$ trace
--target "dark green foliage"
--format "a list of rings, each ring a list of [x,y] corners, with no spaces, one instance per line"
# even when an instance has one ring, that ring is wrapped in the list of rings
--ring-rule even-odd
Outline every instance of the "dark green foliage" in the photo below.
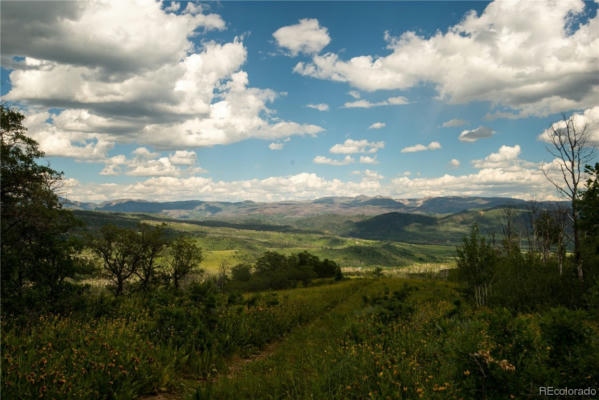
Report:
[[[168,275],[176,290],[180,287],[181,281],[197,267],[203,258],[201,249],[189,238],[181,236],[172,242],[169,247]]]
[[[585,171],[589,176],[582,191],[578,201],[579,217],[579,225],[581,232],[581,248],[585,274],[588,274],[588,278],[592,283],[599,278],[599,162],[592,166],[586,166]]]
[[[472,226],[470,236],[463,239],[463,246],[457,248],[457,270],[458,278],[465,282],[468,290],[473,297],[478,305],[485,305],[488,298],[496,264],[498,255],[496,251],[485,239],[480,237],[478,227],[476,224]]]
[[[238,264],[231,269],[231,278],[235,281],[246,282],[250,280],[252,275],[251,269],[252,269],[251,265],[247,264]]]
[[[25,135],[26,131],[22,123],[24,115],[0,104],[1,116],[1,227],[2,301],[5,311],[16,310],[26,306],[49,306],[47,299],[53,301],[70,291],[71,280],[87,272],[88,266],[74,255],[81,247],[81,243],[70,234],[71,230],[80,224],[69,211],[62,209],[54,190],[59,188],[62,175],[49,167],[38,164],[37,159],[44,156],[37,143]]]
[[[251,291],[271,289],[282,289],[295,287],[300,283],[304,286],[309,285],[314,278],[334,278],[339,281],[343,276],[340,267],[334,262],[328,259],[322,260],[306,251],[289,256],[283,255],[272,251],[268,251],[258,258],[254,266],[254,273],[251,272],[252,268],[249,264],[240,264],[232,268],[232,280],[228,287],[233,290],[247,290]]]
[[[125,228],[121,228],[111,225],[104,225],[96,236],[91,237],[88,243],[92,250],[101,258],[103,269],[107,278],[114,284],[115,292],[116,296],[123,295],[125,284],[138,270],[143,258],[142,245],[136,231]]]
[[[165,234],[165,226],[163,225],[153,227],[145,224],[138,225],[139,232],[138,236],[140,256],[138,268],[135,273],[139,279],[139,284],[142,290],[147,291],[156,286],[159,282],[161,272],[156,264],[156,261],[168,243]]]
[[[599,341],[595,333],[586,322],[587,316],[585,312],[571,310],[563,307],[559,307],[550,310],[544,315],[540,325],[548,354],[548,364],[555,367],[552,373],[552,382],[563,387],[584,387],[596,385],[599,378],[597,367],[599,363]]]

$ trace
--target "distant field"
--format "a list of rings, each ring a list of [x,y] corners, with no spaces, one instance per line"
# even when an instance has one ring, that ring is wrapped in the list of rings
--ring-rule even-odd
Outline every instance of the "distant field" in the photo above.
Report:
[[[184,233],[193,237],[204,252],[204,260],[200,267],[208,273],[216,273],[221,266],[230,267],[242,262],[253,262],[266,251],[275,251],[288,255],[306,250],[319,257],[334,260],[344,268],[400,268],[418,264],[444,265],[452,263],[455,255],[455,245],[438,245],[416,244],[346,237],[331,234],[242,229],[223,226],[209,226],[188,221],[181,221],[137,214],[86,213],[81,214],[88,223],[89,229],[94,229],[104,224],[111,223],[118,225],[133,227],[140,221],[150,224],[166,223],[169,234],[173,236]]]

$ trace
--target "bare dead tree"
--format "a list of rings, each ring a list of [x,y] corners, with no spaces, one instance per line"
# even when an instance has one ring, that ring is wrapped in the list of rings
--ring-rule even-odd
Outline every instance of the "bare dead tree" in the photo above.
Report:
[[[554,185],[558,192],[568,198],[571,202],[571,210],[570,217],[572,224],[574,240],[575,261],[579,280],[583,281],[583,273],[578,224],[578,212],[577,201],[581,177],[584,167],[593,157],[595,149],[590,142],[590,132],[586,124],[581,128],[576,126],[574,118],[563,115],[561,123],[551,124],[549,135],[550,145],[546,146],[548,152],[558,160],[562,179],[555,179],[547,169],[543,169],[543,173],[550,183]]]

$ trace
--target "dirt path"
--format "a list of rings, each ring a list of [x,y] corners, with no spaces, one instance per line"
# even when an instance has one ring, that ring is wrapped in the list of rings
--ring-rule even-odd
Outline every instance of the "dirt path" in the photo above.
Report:
[[[213,383],[225,377],[231,379],[238,373],[251,363],[263,360],[274,354],[277,348],[285,339],[284,336],[281,340],[270,343],[257,353],[245,358],[235,354],[229,361],[227,371],[223,371],[215,376],[207,380],[189,380],[190,389],[196,390],[197,386],[208,381]],[[179,393],[160,392],[160,393],[144,395],[138,398],[140,400],[183,400],[188,393],[187,388],[187,384],[184,391]]]
[[[244,358],[238,355],[236,355],[232,358],[228,367],[227,373],[222,373],[213,378],[211,381],[214,382],[220,379],[226,375],[229,379],[233,377],[243,369],[250,363],[259,361],[267,358],[274,354],[277,348],[286,338],[282,338],[281,340],[273,342],[264,347],[259,353],[251,355],[250,357]]]

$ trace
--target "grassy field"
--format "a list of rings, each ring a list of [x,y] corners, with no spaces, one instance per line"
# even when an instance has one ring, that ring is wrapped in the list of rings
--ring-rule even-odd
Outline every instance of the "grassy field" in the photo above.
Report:
[[[169,222],[167,225],[169,229],[191,235],[198,244],[205,252],[205,260],[201,266],[208,272],[214,272],[223,264],[231,266],[241,262],[252,262],[266,251],[275,251],[287,255],[305,250],[322,258],[328,258],[338,263],[343,267],[401,267],[419,263],[450,263],[455,255],[455,246],[424,245],[361,239],[310,233],[292,233],[248,230],[223,227],[208,227],[180,222]],[[156,221],[145,220],[149,223],[156,223]]]
[[[415,244],[389,241],[373,240],[339,236],[332,234],[244,229],[216,226],[207,226],[197,223],[180,221],[136,214],[84,213],[89,229],[93,229],[97,226],[111,222],[116,225],[133,227],[139,222],[154,224],[166,223],[170,235],[186,234],[192,237],[203,250],[205,258],[200,267],[208,273],[215,273],[222,265],[230,267],[242,262],[252,263],[266,251],[274,251],[288,255],[306,250],[322,259],[327,258],[336,262],[345,270],[349,271],[353,268],[373,268],[378,267],[395,269],[417,264],[437,264],[444,265],[453,263],[455,255],[455,245],[437,245]]]
[[[558,387],[596,387],[599,382],[599,326],[589,313],[559,308],[532,314],[513,313],[505,309],[474,309],[465,301],[457,284],[437,279],[408,279],[386,277],[350,279],[336,283],[319,282],[317,286],[234,296],[199,285],[179,294],[162,290],[148,295],[117,299],[100,295],[89,297],[69,315],[51,314],[34,319],[13,317],[2,319],[2,398],[35,399],[142,399],[146,400],[225,399],[501,399],[534,397],[538,387],[550,382]]]

